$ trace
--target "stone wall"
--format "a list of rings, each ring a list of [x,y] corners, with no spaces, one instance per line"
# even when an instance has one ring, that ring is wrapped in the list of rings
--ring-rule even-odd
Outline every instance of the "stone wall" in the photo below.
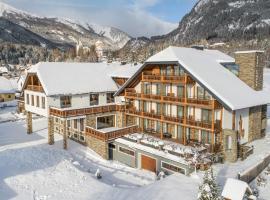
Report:
[[[255,107],[251,107],[249,113],[249,134],[248,141],[250,142],[254,140],[262,138],[261,129],[262,131],[262,106],[257,106]]]
[[[87,146],[97,153],[98,154],[105,159],[109,159],[108,144],[108,143],[95,138],[91,136],[87,135],[86,138],[86,142]]]
[[[33,132],[32,125],[32,113],[30,112],[26,112],[26,119],[27,129],[27,133],[30,134]]]
[[[237,160],[238,149],[237,148],[237,132],[229,129],[224,129],[223,132],[223,152],[225,161],[232,162],[236,162]],[[230,138],[231,143],[230,148],[228,148],[228,137],[231,137],[231,140]]]
[[[262,90],[263,86],[263,68],[265,64],[264,61],[264,53],[259,51],[252,51],[248,52],[237,52],[235,55],[236,64],[240,65],[239,66],[239,78],[252,88],[257,91]]]

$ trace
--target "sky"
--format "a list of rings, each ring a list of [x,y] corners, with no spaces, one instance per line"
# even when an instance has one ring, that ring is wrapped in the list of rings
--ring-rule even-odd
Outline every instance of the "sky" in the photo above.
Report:
[[[8,4],[14,7],[40,16],[68,18],[75,21],[93,23],[103,25],[116,27],[126,32],[133,37],[145,36],[147,37],[165,34],[171,31],[177,27],[179,22],[183,16],[189,12],[197,1],[198,0],[0,0],[0,1]]]

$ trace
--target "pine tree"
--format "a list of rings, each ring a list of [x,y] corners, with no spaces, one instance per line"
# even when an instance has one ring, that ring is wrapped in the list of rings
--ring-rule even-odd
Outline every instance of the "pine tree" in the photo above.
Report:
[[[206,171],[203,179],[203,183],[199,188],[198,200],[220,200],[222,199],[219,193],[219,188],[218,184],[217,184],[213,173],[213,169],[212,168],[208,171]]]

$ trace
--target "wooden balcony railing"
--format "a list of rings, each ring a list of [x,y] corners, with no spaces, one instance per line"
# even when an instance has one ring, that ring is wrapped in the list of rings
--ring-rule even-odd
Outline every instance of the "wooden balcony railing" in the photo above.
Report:
[[[211,130],[214,128],[216,130],[221,130],[221,124],[220,120],[216,120],[214,123],[214,127],[213,127],[212,126],[212,122],[210,121],[204,121],[196,120],[193,118],[189,117],[183,118],[185,117],[169,116],[157,114],[153,112],[147,112],[139,111],[133,108],[131,108],[127,110],[126,111],[127,114],[135,115],[139,117],[143,117],[155,119],[162,121],[169,122],[169,123],[171,122],[183,124],[185,123],[186,125],[194,127],[198,127]]]
[[[107,105],[105,106],[91,107],[87,108],[77,109],[66,109],[50,108],[49,112],[51,114],[49,115],[60,117],[68,117],[85,115],[96,114],[109,112],[118,111],[124,111],[124,105]]]
[[[140,131],[141,130],[137,127],[139,126],[133,126],[127,127],[112,131],[108,132],[103,132],[101,131],[88,126],[86,126],[85,133],[86,135],[91,136],[103,141],[107,141],[115,139],[123,136],[129,134],[135,133]]]
[[[42,86],[32,85],[28,85],[26,89],[29,90],[39,92],[44,92]]]

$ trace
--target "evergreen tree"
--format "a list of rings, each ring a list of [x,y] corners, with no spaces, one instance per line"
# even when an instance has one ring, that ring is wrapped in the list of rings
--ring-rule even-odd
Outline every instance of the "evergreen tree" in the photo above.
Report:
[[[219,191],[219,187],[218,184],[217,184],[213,173],[213,169],[211,168],[210,170],[206,171],[204,176],[202,185],[199,188],[198,200],[222,200],[222,196],[221,198]]]

